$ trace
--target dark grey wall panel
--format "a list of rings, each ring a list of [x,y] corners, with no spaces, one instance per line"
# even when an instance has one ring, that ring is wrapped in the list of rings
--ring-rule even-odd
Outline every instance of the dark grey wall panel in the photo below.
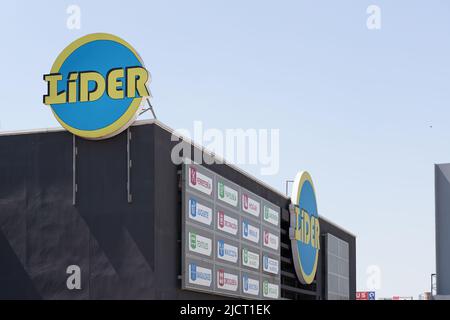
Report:
[[[437,295],[450,295],[450,234],[448,226],[450,225],[450,164],[440,164],[435,166],[435,202],[436,244],[436,273]]]
[[[0,232],[0,277],[0,300],[11,299],[40,299],[40,296],[36,290],[33,281],[28,275],[22,263],[9,243],[8,239]]]
[[[133,164],[131,171],[131,186],[132,202],[128,204],[127,191],[127,133],[125,132],[111,139],[100,141],[90,141],[77,139],[78,154],[77,159],[77,181],[78,187],[76,207],[88,225],[90,238],[90,279],[91,299],[117,298],[125,299],[142,298],[155,298],[154,275],[154,211],[153,189],[154,183],[152,166],[153,160],[152,138],[138,131],[143,129],[138,127],[135,133],[132,127],[130,156]]]
[[[61,298],[80,299],[89,297],[89,287],[83,285],[82,290],[70,291],[66,290],[66,267],[78,261],[85,279],[88,279],[88,233],[82,221],[71,204],[72,186],[72,136],[64,131],[59,133],[12,136],[7,139],[1,139],[1,149],[0,171],[3,179],[1,180],[0,217],[2,232],[21,263],[28,278],[32,281],[37,293],[44,299]]]

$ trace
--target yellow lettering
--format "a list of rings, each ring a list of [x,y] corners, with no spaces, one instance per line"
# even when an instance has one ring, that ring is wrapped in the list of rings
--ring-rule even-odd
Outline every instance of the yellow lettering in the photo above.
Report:
[[[316,247],[319,251],[320,249],[320,228],[319,221],[320,220],[316,219],[315,228],[315,233],[317,238],[316,241]]]
[[[311,239],[310,226],[310,218],[309,214],[305,211],[303,211],[304,215],[303,213],[304,227],[305,227],[304,232],[304,242],[305,244],[309,244]]]
[[[77,100],[77,83],[76,81],[78,77],[78,73],[74,72],[69,74],[67,94],[67,102],[72,103],[76,102]]]
[[[132,98],[136,97],[136,90],[138,91],[138,95],[142,97],[150,95],[146,87],[146,83],[148,79],[148,73],[146,69],[141,67],[133,67],[131,68],[127,68],[127,97]]]
[[[146,86],[146,82],[148,81],[149,75],[146,69],[141,67],[133,67],[125,69],[119,68],[110,70],[107,75],[106,80],[100,73],[92,71],[78,72],[70,72],[67,78],[66,91],[62,90],[58,92],[58,84],[64,77],[60,74],[50,74],[44,75],[44,79],[47,83],[48,87],[47,95],[44,95],[43,100],[45,105],[67,103],[86,102],[95,101],[101,98],[106,90],[108,95],[111,99],[135,98],[136,96],[143,97],[150,95]]]
[[[118,89],[119,86],[123,85],[123,81],[118,78],[123,78],[124,76],[124,70],[122,69],[114,69],[109,71],[107,78],[107,92],[109,97],[113,99],[123,99],[124,97],[124,93],[123,89]]]
[[[105,81],[101,74],[96,72],[80,72],[80,102],[95,101],[99,99],[103,94],[105,90]],[[89,82],[95,82],[95,88],[91,91],[89,91]]]
[[[46,74],[48,75],[44,75],[44,81],[47,81],[48,87],[48,94],[44,96],[43,100],[45,105],[56,104],[65,103],[66,101],[66,95],[65,91],[58,92],[58,81],[62,80],[62,75],[58,74]]]

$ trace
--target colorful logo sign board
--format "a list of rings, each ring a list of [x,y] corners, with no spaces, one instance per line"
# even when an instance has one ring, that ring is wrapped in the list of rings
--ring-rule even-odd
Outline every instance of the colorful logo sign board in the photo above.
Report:
[[[361,292],[356,292],[356,300],[376,300],[375,292],[373,291],[365,291]]]
[[[255,245],[259,245],[260,241],[260,227],[255,223],[243,217],[242,222],[242,238],[251,242],[255,244]]]
[[[320,246],[320,227],[316,196],[312,179],[308,172],[302,171],[297,174],[292,188],[290,212],[290,223],[289,236],[291,240],[291,244],[294,264],[297,276],[300,282],[304,284],[311,284],[314,280],[317,268]]]
[[[280,272],[280,261],[271,257],[268,255],[264,254],[263,257],[263,271],[264,271],[271,274],[278,275]]]
[[[237,264],[238,263],[239,253],[239,245],[234,242],[230,240],[224,239],[221,239],[217,240],[217,259],[233,263],[233,264]]]
[[[193,220],[203,224],[207,226],[211,226],[213,217],[213,210],[210,205],[209,205],[205,202],[194,197],[190,197],[189,202],[189,218]]]
[[[237,272],[233,270],[228,270],[224,268],[217,268],[216,271],[217,280],[216,284],[218,289],[221,290],[227,291],[232,293],[236,293],[238,292],[239,284],[239,272]]]
[[[260,295],[260,279],[250,274],[243,273],[242,278],[243,293],[249,295],[257,297]]]
[[[212,178],[198,171],[196,167],[193,166],[189,168],[189,186],[205,194],[210,196],[212,193],[213,187],[212,182]]]
[[[249,249],[245,247],[242,250],[242,257],[243,263],[242,261],[243,266],[245,266],[254,269],[259,270],[260,254]]]
[[[217,229],[221,231],[230,235],[235,236],[238,234],[239,228],[239,217],[221,208],[218,208],[217,213]]]
[[[183,165],[182,176],[182,237],[183,241],[182,264],[183,272],[182,288],[235,297],[266,299],[279,299],[280,273],[280,209],[275,205],[200,165],[188,161]]]
[[[269,299],[278,299],[280,294],[280,286],[271,282],[268,280],[263,280],[263,297]]]
[[[275,226],[279,226],[280,216],[280,215],[279,211],[275,210],[269,206],[266,206],[265,204],[264,208],[263,217],[264,221],[269,223]]]
[[[249,194],[244,192],[243,194],[242,192],[242,209],[243,211],[252,215],[258,218],[260,214],[260,209],[261,205],[260,202]]]
[[[231,186],[222,180],[223,181],[218,181],[217,186],[217,190],[218,199],[223,202],[233,207],[237,207],[238,205],[238,189]]]
[[[43,98],[43,103],[50,108],[58,122],[71,133],[84,138],[95,140],[109,138],[125,130],[136,118],[146,98],[151,97],[147,86],[151,80],[150,75],[137,51],[126,41],[114,35],[103,33],[94,33],[82,37],[69,44],[58,56],[53,64],[49,73],[44,75],[43,78],[47,85],[47,91]]]
[[[194,262],[192,262],[188,264],[189,271],[188,269],[188,279],[189,283],[204,287],[211,287],[213,274],[212,276],[212,268],[203,267]]]
[[[264,229],[263,234],[263,246],[271,249],[276,251],[279,250],[280,244],[279,239],[279,235],[274,233],[269,230]]]

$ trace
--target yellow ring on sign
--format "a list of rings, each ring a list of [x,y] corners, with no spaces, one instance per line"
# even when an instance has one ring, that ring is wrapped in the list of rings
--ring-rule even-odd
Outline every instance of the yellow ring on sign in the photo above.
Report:
[[[299,187],[297,191],[297,201],[295,209],[297,216],[298,218],[299,213],[300,196],[303,185],[307,180],[311,185],[314,193],[314,197],[316,201],[316,209],[318,212],[316,194],[314,186],[312,179],[310,175],[307,171],[303,171],[299,182]],[[300,255],[297,257],[302,275],[304,280],[306,284],[311,284],[314,280],[316,274],[319,254],[318,253],[319,249],[316,250],[316,255],[314,264],[312,272],[308,275],[304,272],[302,264],[301,265]],[[297,230],[298,228],[298,223],[299,219],[297,218]],[[319,236],[319,240],[320,242],[320,238]]]
[[[94,130],[82,130],[72,127],[67,124],[54,112],[53,108],[51,108],[54,115],[58,122],[68,131],[78,136],[93,140],[107,138],[115,135],[126,129],[127,125],[134,121],[137,116],[137,112],[142,102],[142,97],[137,97],[132,100],[125,113],[113,123],[103,128]],[[122,39],[114,35],[106,33],[94,33],[81,37],[70,44],[60,53],[52,66],[51,70],[51,74],[58,73],[62,65],[69,56],[78,48],[88,43],[99,40],[110,40],[121,44],[128,48],[136,57],[143,66],[143,62],[139,55],[129,43]]]

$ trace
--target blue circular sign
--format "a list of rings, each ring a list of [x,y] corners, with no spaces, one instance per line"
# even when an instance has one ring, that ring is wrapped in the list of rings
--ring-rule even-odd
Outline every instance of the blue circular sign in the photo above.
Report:
[[[293,206],[291,208],[290,235],[294,264],[297,275],[300,281],[304,284],[309,284],[313,282],[316,273],[320,246],[320,225],[316,199],[313,183],[311,177],[308,172],[304,171],[297,174],[295,179],[291,197],[291,202]]]
[[[119,133],[127,128],[135,119],[140,108],[143,96],[147,98],[150,94],[146,86],[150,79],[141,59],[135,50],[126,42],[122,39],[113,35],[101,33],[86,35],[72,43],[60,53],[52,67],[50,74],[43,76],[48,86],[48,93],[44,97],[44,103],[50,106],[54,115],[64,128],[79,136],[90,139],[101,139],[110,137]]]

